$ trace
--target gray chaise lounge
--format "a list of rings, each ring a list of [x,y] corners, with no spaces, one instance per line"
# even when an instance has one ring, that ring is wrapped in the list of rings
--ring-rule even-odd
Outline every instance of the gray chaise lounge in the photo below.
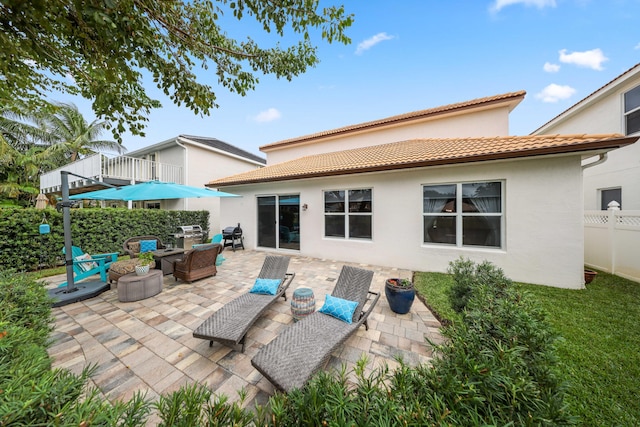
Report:
[[[289,327],[258,352],[250,363],[277,388],[287,392],[297,388],[302,388],[313,375],[325,366],[333,351],[345,341],[364,323],[368,330],[367,318],[375,306],[380,294],[369,291],[374,272],[344,265],[331,296],[359,302],[350,324],[331,316],[317,311]],[[371,295],[373,297],[366,308],[364,306]]]
[[[288,257],[270,255],[266,257],[258,277],[264,279],[277,279],[281,282],[275,295],[248,293],[242,295],[227,304],[214,313],[193,332],[193,337],[209,340],[211,346],[215,340],[231,347],[242,345],[241,351],[244,352],[245,338],[249,329],[266,310],[282,296],[286,302],[286,290],[294,278],[295,273],[287,273],[289,261]]]

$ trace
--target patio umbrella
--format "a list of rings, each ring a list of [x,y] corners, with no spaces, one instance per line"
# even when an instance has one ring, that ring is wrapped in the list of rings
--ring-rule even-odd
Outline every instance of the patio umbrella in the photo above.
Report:
[[[113,188],[78,194],[69,197],[70,200],[81,200],[85,199],[100,200],[119,200],[130,201],[153,200],[192,198],[215,197],[241,197],[241,196],[229,193],[213,190],[203,187],[196,187],[167,182],[153,181]]]

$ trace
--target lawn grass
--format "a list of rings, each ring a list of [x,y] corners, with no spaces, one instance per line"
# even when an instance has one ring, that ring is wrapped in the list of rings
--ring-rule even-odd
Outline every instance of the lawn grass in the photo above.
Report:
[[[548,320],[562,338],[558,344],[558,353],[561,363],[560,368],[569,385],[567,401],[573,414],[580,417],[582,426],[640,426],[640,400],[636,397],[640,383],[640,284],[615,276],[600,272],[595,280],[584,290],[571,290],[535,285],[515,284],[538,302],[548,314]],[[449,275],[437,273],[416,273],[415,282],[419,295],[437,316],[455,321],[461,319],[450,307],[447,293],[453,282]]]

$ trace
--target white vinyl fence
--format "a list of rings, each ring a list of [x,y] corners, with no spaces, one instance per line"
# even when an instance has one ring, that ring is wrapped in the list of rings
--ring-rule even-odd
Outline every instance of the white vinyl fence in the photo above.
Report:
[[[585,244],[585,265],[629,279],[640,282],[640,211],[626,211],[611,209],[606,211],[585,211],[584,222]]]

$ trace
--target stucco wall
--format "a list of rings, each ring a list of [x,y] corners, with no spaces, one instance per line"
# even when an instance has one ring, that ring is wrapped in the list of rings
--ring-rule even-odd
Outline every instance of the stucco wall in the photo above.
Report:
[[[382,144],[418,138],[476,137],[487,136],[507,136],[509,131],[508,122],[508,107],[501,107],[488,110],[469,112],[455,116],[436,118],[420,123],[403,124],[390,128],[372,130],[358,134],[349,133],[347,137],[337,137],[321,141],[314,141],[310,144],[289,146],[283,149],[272,150],[266,151],[267,159],[267,164],[271,165],[309,155]]]
[[[488,260],[503,268],[509,277],[516,281],[580,289],[583,285],[583,259],[582,180],[579,156],[562,157],[488,163],[314,179],[259,185],[227,187],[223,190],[244,195],[242,199],[222,199],[221,221],[225,224],[242,223],[246,248],[256,248],[256,195],[300,194],[300,204],[307,204],[309,209],[300,213],[300,248],[299,255],[422,271],[445,272],[449,262],[463,256],[479,261]],[[454,248],[440,245],[423,245],[422,240],[422,184],[486,181],[486,180],[505,180],[505,246],[501,249]],[[351,189],[373,188],[373,240],[365,241],[323,238],[323,190]]]
[[[607,162],[584,170],[584,210],[600,210],[600,190],[621,187],[623,209],[640,210],[640,191],[636,188],[640,182],[640,144],[636,143],[629,146],[609,152]],[[561,122],[544,129],[543,134],[608,133],[625,133],[623,98],[624,93],[640,84],[640,73],[636,76],[595,101],[575,114],[569,116]]]

